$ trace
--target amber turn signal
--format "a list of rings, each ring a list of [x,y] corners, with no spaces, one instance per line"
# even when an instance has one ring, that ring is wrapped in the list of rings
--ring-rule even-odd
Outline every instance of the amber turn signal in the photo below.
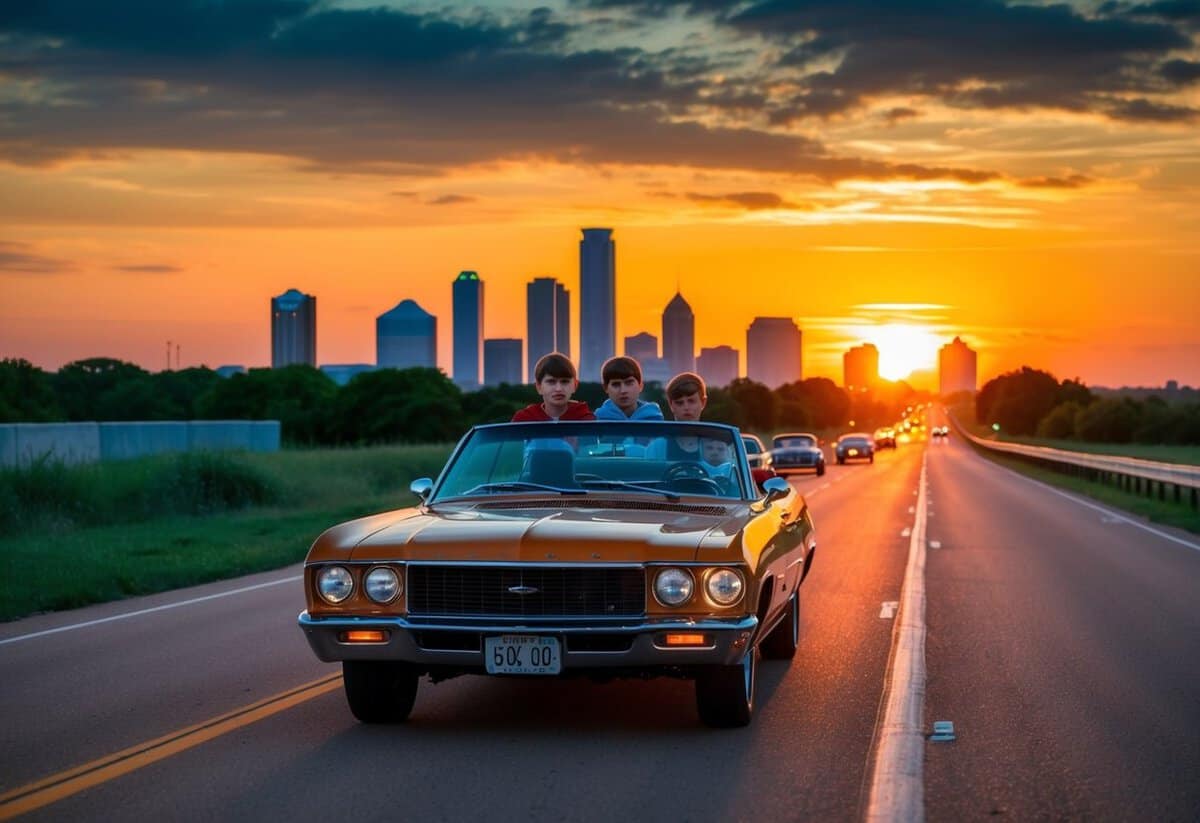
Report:
[[[386,642],[388,638],[388,632],[381,630],[352,630],[339,633],[339,641],[343,643],[379,643]]]
[[[710,645],[705,634],[697,633],[668,633],[665,637],[667,646],[705,646]]]

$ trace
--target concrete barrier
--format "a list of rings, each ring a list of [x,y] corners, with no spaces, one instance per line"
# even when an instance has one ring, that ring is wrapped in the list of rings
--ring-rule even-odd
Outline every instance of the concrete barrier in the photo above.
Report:
[[[153,454],[186,451],[189,447],[189,423],[180,421],[149,421],[145,422],[107,422],[99,424],[100,448],[100,460],[130,459]]]
[[[104,460],[131,459],[148,455],[191,450],[225,450],[278,451],[281,443],[280,421],[164,421],[0,424],[0,467],[25,466],[42,459],[71,464]]]
[[[94,422],[56,423],[45,424],[23,423],[15,424],[16,434],[16,465],[24,466],[42,459],[70,464],[93,462],[100,459],[99,425]]]

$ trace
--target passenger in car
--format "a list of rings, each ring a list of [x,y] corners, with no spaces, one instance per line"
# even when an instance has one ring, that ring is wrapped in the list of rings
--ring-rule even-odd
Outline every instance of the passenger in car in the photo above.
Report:
[[[626,356],[610,357],[602,366],[602,382],[609,399],[604,402],[595,412],[596,419],[609,420],[663,420],[664,416],[658,404],[639,399],[644,386],[641,366],[636,359]]]
[[[571,401],[571,396],[578,387],[579,381],[575,365],[567,356],[558,352],[553,352],[540,357],[535,366],[534,385],[543,402],[531,404],[513,414],[512,422],[556,421],[563,420],[592,420],[596,418],[585,401]]]
[[[670,379],[666,388],[668,403],[674,419],[678,421],[699,421],[707,402],[706,384],[699,375],[691,372],[683,372]],[[646,456],[674,461],[685,460],[700,460],[702,456],[699,439],[695,437],[677,437],[673,438],[659,438],[649,446]]]

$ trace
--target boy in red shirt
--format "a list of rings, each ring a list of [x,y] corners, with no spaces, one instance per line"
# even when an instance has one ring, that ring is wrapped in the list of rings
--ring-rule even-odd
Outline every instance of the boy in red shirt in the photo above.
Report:
[[[584,401],[571,401],[571,396],[578,386],[577,370],[569,358],[557,351],[540,357],[535,366],[535,388],[543,400],[519,410],[513,416],[511,422],[523,422],[573,420],[594,420],[595,416]]]

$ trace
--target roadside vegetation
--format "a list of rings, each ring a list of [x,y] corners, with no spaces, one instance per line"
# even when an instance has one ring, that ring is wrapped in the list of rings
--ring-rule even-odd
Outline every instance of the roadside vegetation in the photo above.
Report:
[[[0,471],[0,621],[37,612],[70,608],[272,569],[301,561],[312,541],[324,529],[346,519],[414,504],[408,485],[415,477],[437,475],[449,454],[448,444],[333,450],[287,450],[275,453],[189,453],[70,467],[55,463],[38,463],[24,469]]]

